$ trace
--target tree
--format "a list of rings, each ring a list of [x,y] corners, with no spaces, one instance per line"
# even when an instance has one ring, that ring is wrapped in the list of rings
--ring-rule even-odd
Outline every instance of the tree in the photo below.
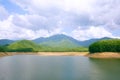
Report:
[[[120,52],[120,39],[111,39],[107,40],[104,40],[98,41],[94,43],[89,46],[89,52],[91,53],[104,52]]]
[[[2,46],[0,46],[0,52],[5,52],[6,51],[6,47]]]

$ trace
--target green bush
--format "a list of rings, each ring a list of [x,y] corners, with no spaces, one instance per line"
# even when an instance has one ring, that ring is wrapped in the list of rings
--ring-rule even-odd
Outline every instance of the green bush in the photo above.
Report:
[[[90,53],[103,52],[120,52],[120,39],[111,39],[107,40],[104,40],[98,41],[94,43],[89,46],[89,51]]]
[[[19,48],[21,49],[16,49],[10,50],[7,52],[33,52],[35,51],[31,48]]]
[[[6,52],[7,50],[6,46],[0,46],[0,52]]]
[[[5,52],[5,51],[4,47],[0,46],[0,52]]]

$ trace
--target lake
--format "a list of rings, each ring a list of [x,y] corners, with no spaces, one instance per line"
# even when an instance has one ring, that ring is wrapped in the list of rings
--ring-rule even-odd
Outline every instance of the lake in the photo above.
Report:
[[[12,56],[4,57],[0,58],[0,80],[119,80],[120,78],[120,59],[90,59],[86,57],[80,56],[46,56],[28,55],[14,55],[16,56]]]

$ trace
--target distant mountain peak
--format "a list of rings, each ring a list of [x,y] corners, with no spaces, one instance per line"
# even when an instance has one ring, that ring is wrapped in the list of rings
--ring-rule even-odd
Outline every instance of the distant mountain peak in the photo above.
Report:
[[[57,34],[55,35],[49,36],[52,37],[71,37],[64,34]]]
[[[79,41],[70,36],[63,34],[57,34],[49,37],[47,38],[52,38],[65,39],[69,39]]]
[[[79,46],[81,46],[77,43],[80,42],[75,39],[66,35],[62,34],[56,34],[58,35],[54,35],[43,39],[40,38],[33,40],[35,43],[44,45],[49,46],[58,46],[56,47],[61,46],[62,48],[63,44],[65,47],[65,45],[71,47],[75,46],[73,47],[77,46],[75,47]]]
[[[109,37],[102,37],[104,38],[100,38],[103,39],[113,39]]]
[[[49,46],[51,42],[52,46],[54,45],[52,44],[56,45],[60,45],[61,42],[61,44],[64,43],[65,44],[66,42],[66,46],[68,44],[75,44],[76,45],[88,47],[89,45],[99,40],[109,39],[113,39],[109,37],[97,38],[95,38],[83,41],[79,41],[70,36],[63,34],[55,34],[57,35],[53,35],[49,37],[42,37],[32,40],[34,42],[38,44],[43,44],[43,43],[47,45],[49,44]],[[16,41],[6,39],[1,39],[0,41],[0,45],[5,45],[13,43],[11,42],[15,42]]]
[[[0,41],[0,45],[6,45],[10,44],[14,42],[13,40],[5,39],[1,39]]]

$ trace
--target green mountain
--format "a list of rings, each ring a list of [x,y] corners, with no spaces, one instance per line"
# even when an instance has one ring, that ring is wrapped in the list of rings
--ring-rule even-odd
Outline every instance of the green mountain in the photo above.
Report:
[[[97,39],[92,39],[83,41],[79,41],[73,38],[62,34],[57,34],[59,35],[54,35],[46,38],[42,37],[31,41],[29,40],[22,40],[18,41],[14,42],[16,41],[10,43],[8,40],[9,44],[4,46],[2,44],[1,46],[1,50],[2,52],[4,48],[4,51],[14,51],[18,52],[19,51],[24,52],[39,51],[52,51],[50,52],[55,51],[88,51],[88,48],[87,47],[93,43],[100,40],[110,39],[112,38],[106,38],[108,37]],[[2,43],[6,42],[6,40],[0,40],[0,43]]]
[[[14,42],[13,40],[3,39],[0,40],[0,45],[4,46],[2,45],[8,45]]]
[[[78,44],[80,42],[76,40],[71,37],[61,34],[58,35],[55,35],[50,37],[44,38],[40,38],[33,40],[34,42],[43,46],[54,47],[58,47],[61,48],[59,47],[68,48],[72,48],[79,47],[82,45]]]
[[[45,51],[50,52],[58,52],[63,51],[61,52],[70,51],[68,52],[75,51],[86,51],[89,49],[82,47],[78,46],[69,41],[65,40],[61,40],[60,42],[54,43],[50,43],[52,42],[48,43],[50,42],[47,43],[37,44],[31,41],[27,40],[20,40],[22,41],[17,41],[7,46],[7,51],[14,52],[34,52],[38,51],[36,52],[40,51],[47,52]],[[49,45],[47,44],[49,43]],[[46,44],[48,45],[45,45]],[[2,48],[1,49],[2,51]]]
[[[33,51],[37,51],[39,48],[39,46],[33,42],[28,40],[19,40],[21,41],[17,41],[7,46],[9,52],[10,51],[16,51],[20,52],[19,51],[27,52],[31,51],[29,52]]]
[[[42,51],[87,51],[88,49],[89,48],[82,47],[79,43],[79,41],[73,38],[62,34],[57,34],[59,35],[54,35],[50,37],[45,38],[41,37],[43,38],[39,38],[32,41],[38,44],[43,48],[39,50]]]
[[[71,47],[79,47],[81,46],[86,47],[90,47],[88,46],[95,42],[100,40],[113,39],[108,37],[100,38],[92,39],[83,41],[79,41],[69,36],[68,36],[61,34],[57,34],[59,35],[54,35],[46,38],[42,37],[34,40],[32,41],[34,42],[41,45],[53,47],[61,47],[59,46],[64,47],[62,46]]]
[[[94,39],[96,38],[92,39],[91,39],[83,41],[79,41],[79,43],[81,46],[88,47],[93,43],[101,40],[106,40],[111,39],[113,38],[105,37],[103,38],[98,38]]]

